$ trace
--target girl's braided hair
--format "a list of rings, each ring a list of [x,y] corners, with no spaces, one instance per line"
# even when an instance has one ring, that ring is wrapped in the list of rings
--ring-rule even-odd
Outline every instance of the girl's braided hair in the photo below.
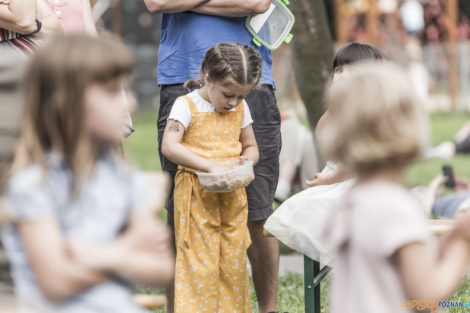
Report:
[[[249,85],[253,87],[257,85],[261,76],[261,68],[262,60],[258,53],[250,46],[242,44],[226,43],[225,42],[216,45],[207,51],[200,70],[200,80],[192,78],[187,81],[183,86],[189,91],[200,88],[204,85],[204,78],[207,74],[210,80],[214,82],[224,82],[229,79],[241,85]]]

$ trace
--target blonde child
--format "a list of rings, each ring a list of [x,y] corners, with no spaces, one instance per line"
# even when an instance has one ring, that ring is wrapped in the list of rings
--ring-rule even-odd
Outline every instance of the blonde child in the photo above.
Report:
[[[455,229],[443,239],[447,242],[438,250],[423,210],[417,201],[402,185],[405,167],[420,156],[425,143],[427,127],[422,107],[405,72],[395,65],[384,63],[373,63],[355,67],[342,79],[334,82],[328,92],[326,101],[329,109],[328,123],[321,129],[320,144],[327,158],[341,164],[345,173],[356,177],[356,181],[334,210],[324,229],[326,234],[334,249],[334,268],[332,284],[332,312],[358,312],[365,313],[410,312],[411,307],[418,309],[414,300],[427,301],[428,308],[439,306],[438,302],[450,297],[463,277],[470,257],[469,214],[460,219]]]
[[[133,58],[125,46],[108,38],[95,39],[77,35],[53,40],[39,51],[28,68],[25,83],[26,97],[20,137],[11,173],[5,191],[5,198],[11,208],[14,223],[6,228],[3,235],[3,241],[10,263],[17,296],[23,305],[28,305],[40,312],[74,313],[79,312],[145,312],[133,302],[129,282],[165,284],[172,279],[173,265],[168,231],[154,217],[156,203],[148,201],[143,182],[126,164],[115,147],[120,145],[125,118],[131,103],[122,97],[122,88],[127,85],[128,77],[133,67]]]
[[[350,187],[354,180],[343,172],[341,165],[328,161],[322,172],[315,175],[316,179],[312,181],[307,181],[307,185],[311,188],[297,194],[288,199],[273,213],[264,226],[274,236],[283,243],[315,260],[326,264],[331,261],[332,251],[330,246],[321,233],[322,227],[335,203]],[[339,80],[348,75],[349,69],[353,64],[371,60],[384,60],[384,55],[376,48],[367,44],[351,43],[340,49],[335,55],[332,68],[333,72],[332,81]],[[317,133],[324,125],[328,124],[328,109],[322,117],[316,129]]]
[[[251,242],[247,227],[247,201],[244,188],[228,193],[218,193],[206,191],[202,188],[195,171],[208,172],[221,172],[229,169],[221,163],[241,159],[258,162],[258,150],[249,109],[243,98],[258,84],[261,73],[261,60],[255,50],[245,45],[228,43],[221,43],[209,49],[206,54],[200,70],[201,82],[190,80],[185,84],[200,87],[191,93],[177,99],[169,116],[163,139],[162,152],[170,160],[179,165],[179,170],[175,179],[175,228],[177,252],[175,282],[175,311],[180,313],[189,312],[251,312],[248,272],[246,266],[246,250]]]

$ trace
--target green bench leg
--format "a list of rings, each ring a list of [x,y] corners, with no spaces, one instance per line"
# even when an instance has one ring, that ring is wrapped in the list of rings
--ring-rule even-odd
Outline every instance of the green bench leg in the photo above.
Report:
[[[304,280],[305,302],[305,313],[320,313],[321,298],[320,297],[320,283],[314,284],[315,279],[320,272],[320,266],[319,262],[313,260],[306,256],[304,256]]]
[[[320,267],[320,263],[304,255],[304,279],[305,301],[305,313],[321,313],[321,288],[320,284],[323,279],[328,275],[332,268],[328,266],[324,266],[321,270]]]

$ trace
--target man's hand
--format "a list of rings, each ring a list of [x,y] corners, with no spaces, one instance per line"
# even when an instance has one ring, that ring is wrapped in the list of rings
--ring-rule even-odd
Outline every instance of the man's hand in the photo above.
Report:
[[[271,4],[272,0],[247,0],[243,1],[235,0],[211,0],[207,2],[191,10],[191,11],[202,14],[219,16],[232,17],[241,17],[254,15],[259,14],[266,12],[269,8]]]
[[[178,13],[186,11],[190,11],[199,6],[204,4],[210,0],[144,0],[146,6],[148,10],[152,13]]]
[[[242,1],[238,0],[144,0],[147,9],[152,13],[178,13],[187,11],[191,11],[202,14],[219,16],[234,17],[240,17],[254,15],[263,13],[268,10],[268,9],[271,4],[272,0],[246,0]]]

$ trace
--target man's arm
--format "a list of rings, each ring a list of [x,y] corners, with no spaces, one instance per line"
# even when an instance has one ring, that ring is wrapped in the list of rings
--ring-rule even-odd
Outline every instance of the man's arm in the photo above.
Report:
[[[187,11],[191,11],[202,14],[235,17],[246,16],[263,13],[268,9],[272,1],[273,0],[144,0],[148,10],[153,13],[175,13]]]
[[[22,34],[26,34],[34,32],[37,28],[36,19],[36,1],[28,0],[16,0],[8,2],[7,4],[0,4],[0,27],[6,29]]]
[[[202,5],[208,2],[210,0],[144,0],[146,6],[148,10],[152,13],[175,13],[194,10],[193,9]]]
[[[232,17],[238,17],[247,16],[264,13],[268,9],[271,4],[272,0],[247,0],[243,1],[239,0],[211,0],[207,2],[191,10],[191,11],[202,14],[223,16]]]

